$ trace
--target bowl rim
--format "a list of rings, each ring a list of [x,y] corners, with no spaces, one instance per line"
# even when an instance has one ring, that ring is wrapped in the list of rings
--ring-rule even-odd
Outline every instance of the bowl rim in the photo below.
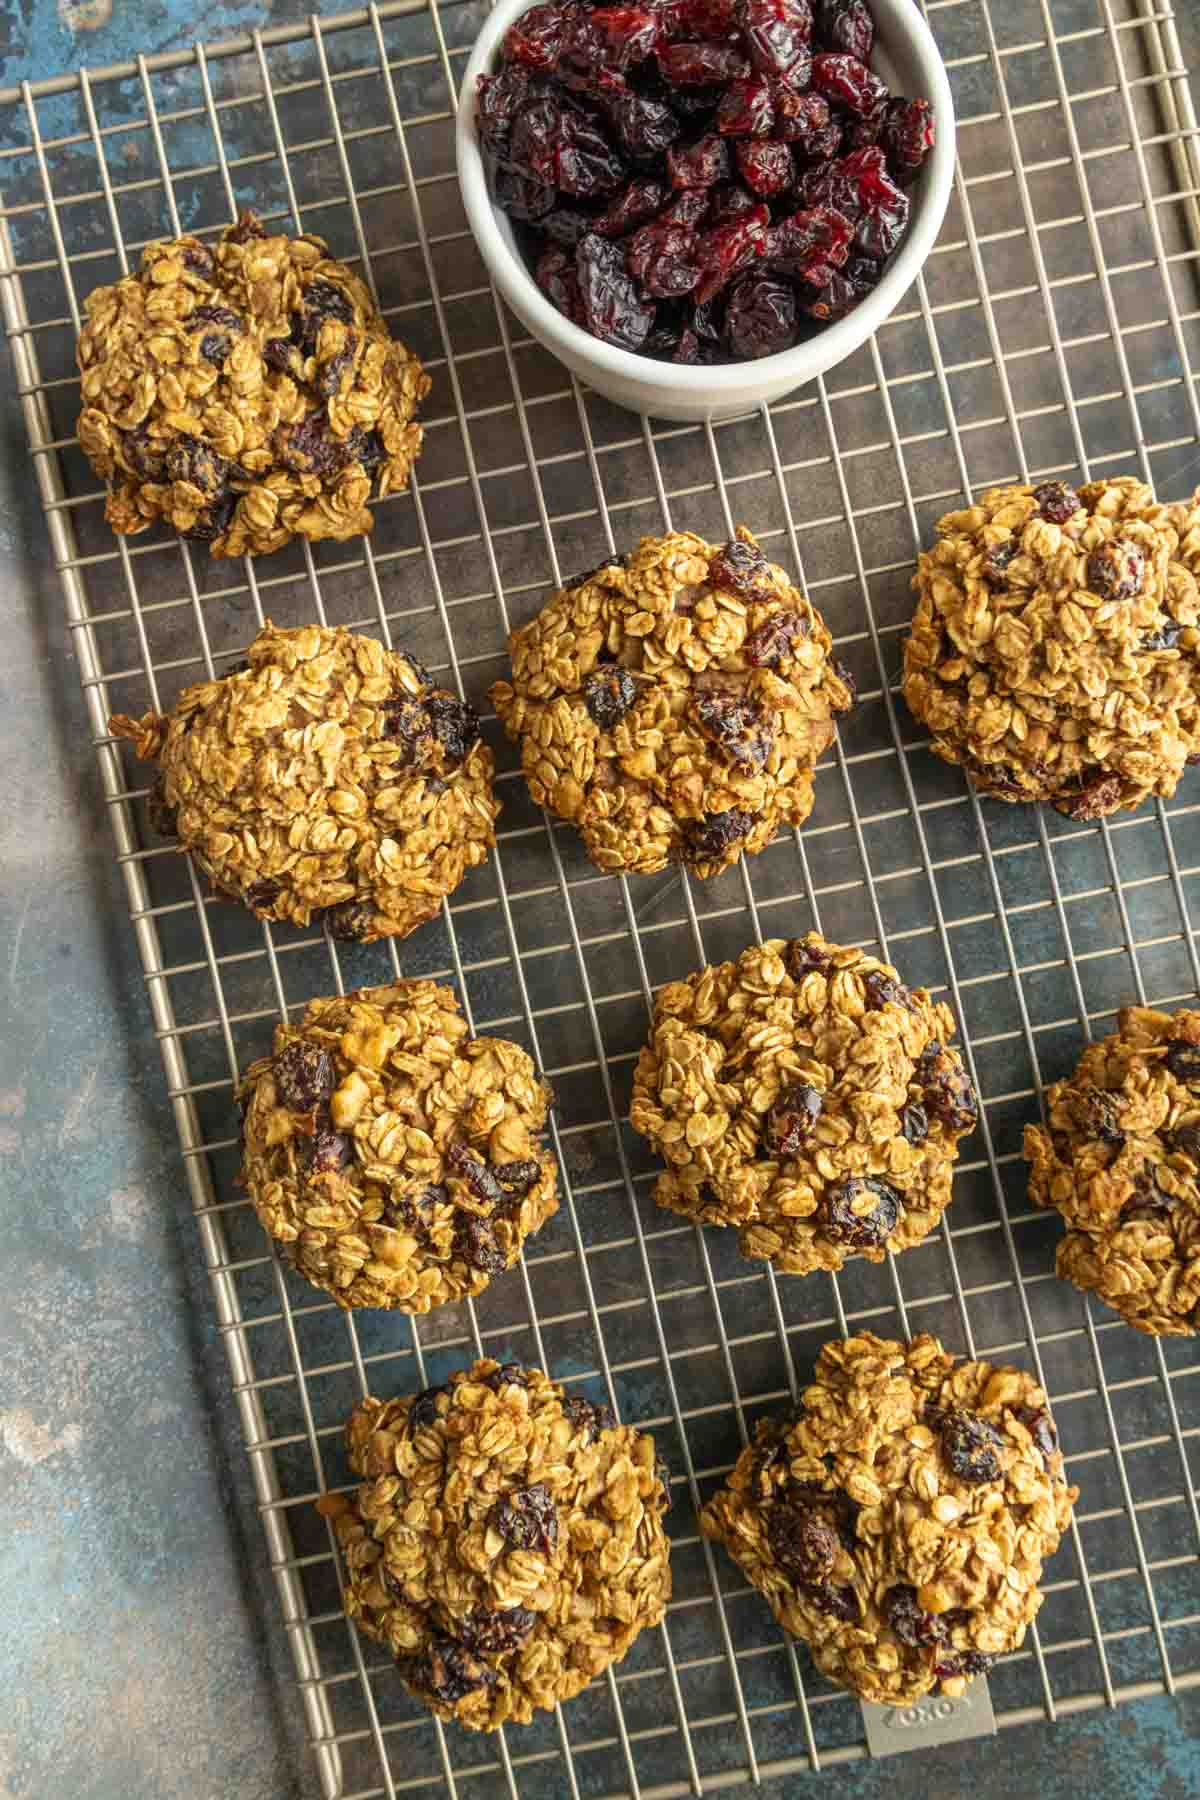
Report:
[[[918,178],[920,204],[915,206],[905,239],[875,289],[852,312],[803,343],[762,358],[714,366],[676,365],[604,343],[560,313],[542,294],[515,246],[508,242],[497,224],[497,210],[489,189],[476,125],[474,100],[478,75],[489,72],[502,36],[534,0],[498,0],[480,27],[464,72],[456,112],[455,138],[457,171],[467,219],[486,266],[505,300],[520,314],[524,309],[533,315],[532,332],[565,361],[584,361],[618,379],[651,387],[671,386],[693,395],[733,400],[748,388],[768,388],[791,378],[796,386],[827,371],[867,341],[894,310],[928,258],[944,219],[953,185],[955,161],[955,122],[951,92],[942,56],[915,0],[885,0],[885,7],[901,20],[922,66],[923,95],[934,106],[936,144]]]

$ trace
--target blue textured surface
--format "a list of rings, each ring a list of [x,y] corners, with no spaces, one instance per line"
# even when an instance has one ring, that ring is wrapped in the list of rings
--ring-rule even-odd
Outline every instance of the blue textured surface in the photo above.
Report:
[[[249,1489],[132,938],[126,924],[56,581],[28,481],[24,433],[12,405],[6,407],[0,476],[0,616],[5,652],[0,829],[0,935],[5,999],[0,1041],[0,1248],[8,1302],[0,1342],[0,1568],[8,1649],[0,1649],[0,1795],[91,1800],[266,1800],[317,1791],[303,1748],[290,1663]],[[1175,1800],[1200,1793],[1200,1698],[1194,1694],[1012,1731],[991,1743],[768,1784],[768,1795],[953,1796],[972,1786],[983,1800],[1118,1794],[1132,1800]],[[112,18],[92,31],[69,27],[84,9],[40,0],[4,12],[0,79],[9,82],[191,42],[196,10],[178,0],[145,8],[117,0]],[[304,15],[310,7],[221,4],[205,14],[209,36]],[[7,351],[1,352],[0,375],[12,393]]]

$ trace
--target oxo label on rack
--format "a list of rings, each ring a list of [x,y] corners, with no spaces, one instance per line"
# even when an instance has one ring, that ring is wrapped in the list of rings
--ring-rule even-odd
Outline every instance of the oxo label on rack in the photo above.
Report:
[[[863,1701],[861,1709],[870,1755],[880,1757],[945,1745],[976,1737],[996,1735],[997,1727],[986,1677],[979,1676],[971,1683],[963,1695],[955,1698],[931,1694],[906,1706],[890,1706]]]

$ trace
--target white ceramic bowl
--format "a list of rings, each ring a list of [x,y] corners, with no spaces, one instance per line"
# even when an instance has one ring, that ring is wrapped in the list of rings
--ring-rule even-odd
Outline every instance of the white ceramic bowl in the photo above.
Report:
[[[630,410],[673,420],[721,419],[781,397],[837,364],[866,341],[902,299],[931,250],[947,207],[953,178],[955,135],[951,95],[941,57],[914,0],[870,0],[878,32],[872,64],[894,93],[930,99],[935,114],[936,144],[911,191],[912,209],[907,234],[875,290],[847,316],[791,350],[753,361],[709,368],[671,365],[602,343],[560,314],[540,292],[519,251],[509,219],[495,206],[489,192],[475,121],[476,78],[496,67],[498,47],[511,22],[527,9],[532,0],[499,0],[482,26],[464,75],[456,126],[457,167],[468,219],[489,273],[502,297],[528,332],[589,386]]]

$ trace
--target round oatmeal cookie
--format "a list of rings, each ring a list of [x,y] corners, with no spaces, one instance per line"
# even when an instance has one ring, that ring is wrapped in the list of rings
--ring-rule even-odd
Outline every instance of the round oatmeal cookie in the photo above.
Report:
[[[977,1121],[973,1087],[950,1041],[955,1030],[951,1011],[921,988],[909,989],[888,964],[810,933],[800,939],[768,941],[659,991],[649,1038],[636,1067],[629,1119],[671,1165],[655,1185],[656,1202],[699,1223],[737,1226],[740,1250],[791,1274],[838,1269],[853,1254],[882,1262],[887,1251],[909,1249],[930,1234],[949,1202],[958,1141]]]
[[[1069,1230],[1057,1250],[1057,1273],[1081,1289],[1095,1292],[1133,1327],[1153,1335],[1190,1335],[1200,1329],[1200,1010],[1181,1010],[1173,1014],[1133,1005],[1119,1012],[1117,1033],[1087,1046],[1071,1079],[1053,1083],[1046,1093],[1046,1125],[1025,1127],[1025,1155],[1031,1166],[1030,1193],[1038,1205],[1059,1210]]]
[[[345,1602],[347,1614],[391,1652],[410,1691],[439,1717],[485,1732],[570,1698],[625,1654],[641,1630],[662,1620],[670,1594],[669,1545],[662,1522],[670,1503],[669,1478],[649,1435],[616,1423],[610,1409],[571,1396],[540,1371],[483,1359],[436,1388],[385,1403],[368,1397],[357,1406],[346,1427],[350,1462],[363,1484],[354,1495],[327,1495],[318,1506],[333,1523],[349,1573]]]
[[[823,1676],[865,1699],[885,1704],[908,1704],[935,1689],[955,1697],[1000,1654],[1016,1649],[1041,1605],[1041,1570],[1067,1528],[1078,1489],[1069,1485],[1043,1388],[1021,1370],[975,1361],[958,1363],[927,1333],[906,1344],[865,1333],[824,1345],[810,1385],[793,1417],[763,1420],[723,1486],[700,1513],[703,1534],[721,1540],[786,1631],[805,1642]]]
[[[539,1139],[553,1095],[522,1047],[501,1038],[471,1036],[452,990],[428,980],[410,980],[309,1002],[301,1023],[276,1026],[273,1054],[251,1064],[238,1091],[244,1117],[241,1179],[263,1225],[299,1273],[347,1307],[392,1308],[414,1314],[482,1292],[492,1277],[516,1263],[524,1241],[558,1209],[555,1161]]]
[[[419,361],[391,336],[366,285],[315,236],[270,235],[254,214],[246,211],[214,246],[190,235],[146,246],[139,271],[90,293],[77,350],[83,402],[77,428],[81,447],[108,488],[106,517],[117,534],[139,534],[160,519],[219,558],[270,552],[297,538],[343,540],[371,530],[370,498],[405,489],[423,435],[413,416],[430,385]]]
[[[939,519],[935,546],[921,554],[914,583],[919,598],[904,655],[903,693],[914,717],[929,729],[935,754],[962,767],[979,791],[1010,802],[1049,802],[1072,819],[1090,820],[1173,792],[1187,762],[1200,754],[1200,588],[1200,493],[1187,505],[1159,505],[1147,485],[1127,476],[1073,488],[1060,480],[988,490],[978,504]]]
[[[158,828],[173,832],[219,889],[263,917],[304,926],[319,912],[334,937],[361,942],[407,934],[434,915],[468,870],[484,862],[494,842],[493,754],[481,740],[474,708],[436,685],[416,658],[340,628],[276,629],[268,620],[240,670],[184,689],[170,714],[113,715],[109,729],[161,767],[151,810]]]
[[[509,642],[513,680],[496,683],[490,694],[505,728],[519,746],[532,799],[578,827],[591,859],[603,870],[649,872],[679,860],[703,878],[766,846],[782,823],[799,826],[813,808],[813,765],[834,738],[833,716],[853,703],[849,677],[831,657],[831,637],[815,608],[743,531],[721,549],[688,532],[643,538],[635,551],[567,582]]]

